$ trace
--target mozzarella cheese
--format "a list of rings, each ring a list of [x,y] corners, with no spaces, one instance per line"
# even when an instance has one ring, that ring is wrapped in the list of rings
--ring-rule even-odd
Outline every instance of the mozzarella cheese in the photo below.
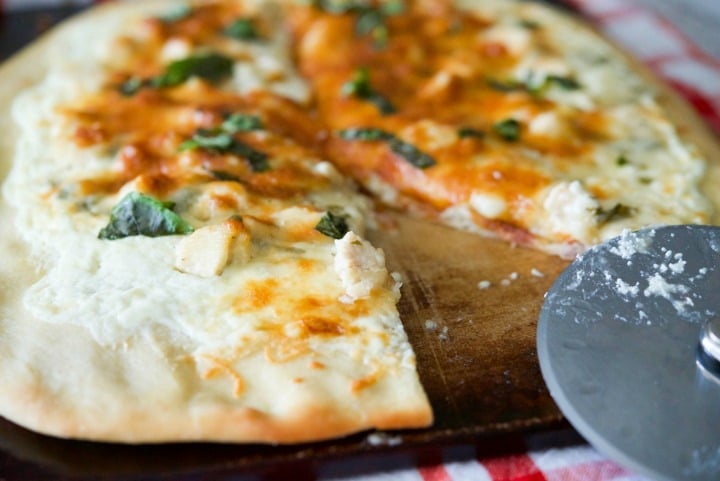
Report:
[[[124,175],[132,159],[142,159],[149,152],[142,142],[115,148],[127,133],[79,146],[77,133],[85,131],[84,116],[113,109],[108,100],[93,104],[93,96],[106,87],[101,63],[86,80],[87,67],[74,71],[70,63],[52,70],[45,82],[25,92],[14,104],[14,116],[22,130],[14,165],[3,192],[16,211],[16,225],[41,265],[41,278],[25,294],[25,305],[33,315],[48,322],[81,325],[103,346],[116,346],[153,334],[159,325],[196,358],[202,375],[204,359],[235,359],[239,356],[267,348],[269,358],[279,362],[290,347],[308,352],[340,349],[362,358],[359,371],[374,372],[384,361],[390,369],[395,361],[412,368],[413,356],[402,329],[393,328],[388,337],[381,333],[398,320],[395,304],[399,296],[384,265],[384,256],[362,238],[371,205],[331,164],[318,160],[288,139],[276,139],[265,131],[249,134],[254,141],[279,146],[269,159],[268,184],[261,184],[262,174],[249,174],[249,184],[217,177],[201,163],[218,159],[193,152],[177,153],[178,138],[161,134],[172,162],[165,161],[179,181],[147,171],[120,183],[116,191],[106,192],[102,180]],[[268,41],[239,46],[220,38],[212,48],[238,58],[231,82],[218,85],[218,90],[243,95],[270,92],[302,102],[309,91],[289,62],[288,38],[276,27]],[[110,241],[96,238],[115,204],[128,193],[136,190],[174,202],[176,211],[195,228],[186,236],[148,237],[138,236]],[[219,97],[223,93],[205,92],[202,82],[192,80],[176,89],[174,101],[156,105],[151,122],[128,116],[128,124],[142,124],[132,135],[152,135],[156,123],[169,131],[215,119],[212,107],[192,106],[198,92]],[[351,232],[336,242],[314,229],[325,210],[339,208]],[[157,47],[163,63],[198,52],[191,39],[172,37]],[[179,96],[190,106],[188,114],[174,115]],[[226,167],[243,170],[243,161],[224,159]],[[109,43],[118,33],[110,30],[98,37]],[[277,185],[273,175],[283,176],[289,185]],[[161,11],[156,8],[142,11],[145,16]],[[111,100],[122,106],[134,99]],[[118,58],[133,59],[121,51]],[[318,336],[327,338],[324,347]]]
[[[429,3],[409,3],[403,22],[388,18],[388,40],[380,50],[365,35],[345,35],[349,21],[358,21],[353,15],[340,16],[312,6],[295,20],[300,67],[313,84],[321,116],[332,129],[378,128],[411,145],[335,136],[329,146],[330,157],[384,202],[414,212],[422,212],[455,227],[492,235],[570,257],[590,246],[618,235],[624,229],[635,229],[654,224],[707,223],[712,219],[713,207],[700,189],[706,163],[690,145],[686,145],[656,100],[656,93],[612,46],[569,17],[535,3],[508,0],[458,1],[459,11],[441,18]],[[347,95],[345,88],[360,68],[365,69],[373,96]],[[374,94],[392,103],[395,113],[381,112]],[[411,153],[419,151],[433,161],[415,166]],[[387,69],[387,58],[393,58],[402,68]]]

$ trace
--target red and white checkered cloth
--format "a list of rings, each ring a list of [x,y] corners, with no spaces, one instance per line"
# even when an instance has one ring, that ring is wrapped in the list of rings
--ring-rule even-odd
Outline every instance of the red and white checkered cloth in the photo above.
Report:
[[[296,469],[285,473],[272,471],[264,475],[231,475],[211,478],[238,481],[281,479],[332,481],[635,481],[650,481],[645,477],[634,473],[609,460],[591,447],[578,441],[573,433],[557,432],[531,435],[516,441],[515,454],[489,455],[485,440],[482,445],[468,445],[422,450],[416,453],[392,455],[374,458],[345,459]],[[710,126],[720,133],[720,61],[699,48],[677,27],[667,19],[631,0],[564,0],[571,6],[583,14],[609,36],[646,64],[688,99]],[[0,0],[0,10],[51,5],[82,5],[99,2],[103,0]],[[190,481],[210,478],[190,476],[182,478]],[[699,7],[708,0],[695,0]],[[568,444],[568,436],[574,440]]]
[[[716,132],[720,132],[720,61],[699,48],[686,34],[668,19],[630,0],[565,0],[597,25],[609,36],[647,65],[659,76],[664,79],[685,97]],[[693,2],[687,2],[690,7],[694,2],[699,7],[708,0],[697,0]],[[710,23],[711,28],[718,27]]]

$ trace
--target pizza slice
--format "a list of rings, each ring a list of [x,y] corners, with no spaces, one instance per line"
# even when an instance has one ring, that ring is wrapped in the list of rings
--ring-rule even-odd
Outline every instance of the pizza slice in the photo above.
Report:
[[[96,9],[54,33],[47,57],[33,51],[14,64],[16,69],[50,58],[53,63],[43,81],[21,94],[12,106],[18,139],[1,157],[13,167],[3,187],[3,249],[15,254],[0,271],[3,295],[1,312],[0,414],[26,427],[57,436],[133,443],[190,440],[283,443],[328,439],[367,429],[423,427],[432,421],[431,408],[418,379],[414,355],[397,313],[400,281],[386,270],[384,254],[363,238],[371,204],[317,152],[321,129],[293,99],[303,101],[303,84],[287,61],[280,28],[273,27],[274,18],[237,2],[202,2],[171,11],[169,2],[116,4]]]
[[[710,220],[711,206],[699,188],[706,164],[694,149],[684,143],[655,100],[654,93],[619,53],[596,35],[564,15],[534,3],[508,0],[439,2],[389,0],[385,2],[318,2],[289,9],[299,68],[311,84],[321,118],[333,131],[326,145],[329,158],[386,203],[464,229],[501,238],[571,258],[589,246],[629,230],[652,224],[702,223]]]

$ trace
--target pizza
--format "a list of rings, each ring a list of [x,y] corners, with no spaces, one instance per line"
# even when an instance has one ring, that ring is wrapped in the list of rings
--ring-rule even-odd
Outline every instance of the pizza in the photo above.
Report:
[[[367,239],[366,230],[376,227],[375,206],[389,206],[411,215],[568,257],[620,232],[649,224],[710,222],[713,205],[700,186],[707,164],[692,146],[682,140],[644,81],[616,51],[575,21],[537,4],[500,0],[482,2],[250,1],[110,2],[70,21],[4,66],[0,104],[10,106],[0,119],[1,244],[7,256],[0,266],[0,349],[0,414],[30,429],[62,437],[133,443],[200,440],[236,442],[293,443],[335,438],[363,430],[421,428],[432,424],[432,409],[418,377],[415,357],[397,310],[402,280],[386,267],[385,254]]]

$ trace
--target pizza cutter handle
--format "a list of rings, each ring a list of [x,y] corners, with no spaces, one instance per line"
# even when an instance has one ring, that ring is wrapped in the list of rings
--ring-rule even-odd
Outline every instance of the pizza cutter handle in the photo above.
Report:
[[[697,363],[703,370],[711,375],[716,381],[720,382],[720,317],[714,317],[707,321],[702,332],[698,349]]]

